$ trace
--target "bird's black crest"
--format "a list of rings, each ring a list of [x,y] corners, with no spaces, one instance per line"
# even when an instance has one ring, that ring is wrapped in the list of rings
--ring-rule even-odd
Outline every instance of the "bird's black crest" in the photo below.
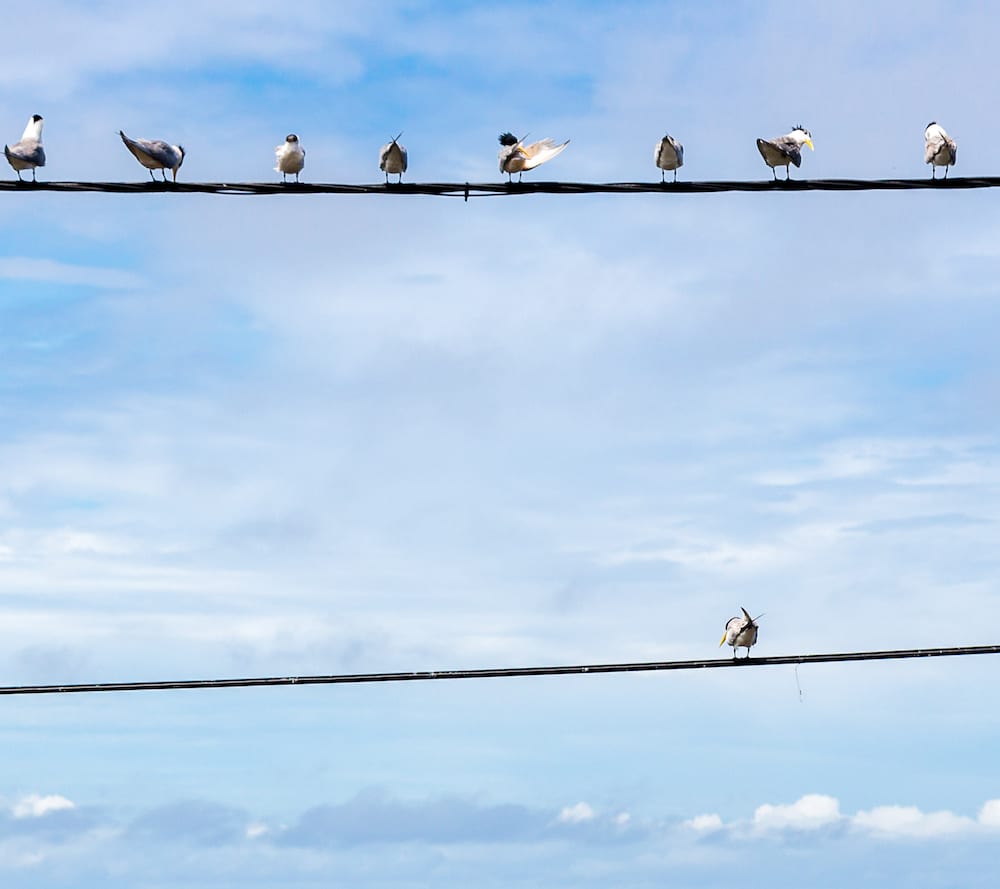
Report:
[[[518,144],[518,140],[511,132],[505,132],[498,137],[501,145],[508,146],[512,146]]]
[[[937,122],[935,121],[931,121],[925,128],[925,129],[930,127],[936,125]]]
[[[33,114],[31,118],[32,122],[38,122],[43,120],[42,116],[37,114]]]
[[[286,142],[297,142],[298,138],[296,134],[289,134],[286,138]]]
[[[802,125],[800,124],[793,127],[793,130],[800,130],[806,134],[811,137],[811,133]]]

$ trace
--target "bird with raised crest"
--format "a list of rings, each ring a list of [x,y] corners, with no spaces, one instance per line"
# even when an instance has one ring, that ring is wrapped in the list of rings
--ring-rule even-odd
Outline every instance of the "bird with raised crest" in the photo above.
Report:
[[[498,136],[501,147],[498,154],[500,171],[508,174],[508,182],[512,181],[512,174],[518,172],[520,181],[523,172],[539,166],[555,157],[565,149],[570,140],[557,145],[552,139],[548,138],[526,145],[523,138],[519,140],[508,131]]]
[[[802,125],[794,127],[788,134],[769,140],[757,138],[756,142],[758,149],[766,164],[771,168],[775,180],[777,180],[776,170],[777,166],[784,166],[786,170],[786,181],[789,177],[789,165],[801,166],[801,146],[806,145],[814,151],[811,135]]]

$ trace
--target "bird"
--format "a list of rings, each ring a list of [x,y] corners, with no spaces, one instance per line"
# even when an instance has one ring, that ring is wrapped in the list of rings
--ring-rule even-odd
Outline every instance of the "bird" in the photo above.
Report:
[[[523,144],[523,137],[520,141],[508,131],[499,136],[501,148],[498,154],[500,171],[508,174],[508,181],[512,181],[512,174],[518,171],[520,180],[522,172],[532,169],[546,162],[561,153],[568,144],[570,140],[558,145],[552,139],[548,138],[527,145]]]
[[[4,153],[7,160],[22,182],[21,171],[31,169],[32,173],[32,181],[36,181],[35,168],[45,166],[46,159],[42,141],[43,119],[41,115],[35,114],[30,117],[20,140],[12,146],[4,145]]]
[[[657,167],[664,171],[672,170],[675,174],[672,180],[676,182],[677,169],[683,165],[683,158],[684,152],[683,145],[667,133],[657,144],[654,153],[654,160]],[[661,182],[665,181],[665,171],[661,175]]]
[[[955,164],[957,157],[957,144],[940,125],[933,121],[925,128],[925,163],[932,165],[932,178],[936,178],[936,166],[945,166],[944,178],[947,178],[948,167]]]
[[[786,167],[786,179],[789,179],[789,165],[793,164],[798,168],[801,164],[801,148],[803,144],[808,145],[810,149],[814,150],[811,135],[808,130],[800,125],[794,127],[788,134],[768,140],[758,138],[756,142],[758,149],[766,164],[772,168],[772,172],[776,181],[776,166],[782,166]]]
[[[406,148],[397,142],[403,133],[401,132],[394,138],[380,148],[379,167],[386,175],[386,183],[388,184],[390,174],[398,174],[400,184],[402,175],[407,170],[408,162],[408,156]]]
[[[184,147],[177,145],[171,145],[161,140],[132,139],[120,130],[119,134],[126,147],[144,167],[149,170],[151,178],[156,182],[153,170],[162,169],[163,181],[166,182],[166,169],[172,170],[173,181],[176,182],[177,172],[184,160],[186,153]]]
[[[733,658],[736,659],[738,647],[743,647],[747,649],[747,659],[750,654],[750,647],[756,643],[758,634],[758,626],[756,622],[762,614],[756,618],[752,618],[745,608],[740,607],[744,617],[732,617],[726,624],[726,628],[719,644],[720,648],[724,643],[728,643],[734,650]]]
[[[304,167],[305,157],[305,150],[301,147],[298,136],[294,133],[286,136],[285,142],[275,148],[276,164],[275,171],[282,173],[284,183],[288,174],[295,174],[295,182],[299,182],[299,174]]]

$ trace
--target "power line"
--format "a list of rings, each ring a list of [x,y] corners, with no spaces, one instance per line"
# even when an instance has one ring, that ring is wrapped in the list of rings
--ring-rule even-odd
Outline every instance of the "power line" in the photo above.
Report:
[[[379,673],[165,681],[149,681],[0,687],[0,696],[133,691],[153,691],[303,685],[331,685],[423,681],[447,679],[475,679],[584,674],[672,671],[740,667],[753,667],[960,656],[986,654],[1000,654],[1000,645],[974,646],[763,657],[562,666],[525,667]]]
[[[1000,187],[1000,177],[956,177],[947,179],[889,179],[875,180],[841,179],[671,182],[580,183],[543,181],[484,183],[389,183],[363,184],[309,183],[191,183],[151,181],[133,183],[99,182],[35,182],[12,180],[0,181],[0,191],[91,192],[120,194],[189,193],[247,196],[256,195],[361,194],[443,196],[460,198],[538,194],[637,194],[641,193],[686,194],[737,192],[863,191],[884,190],[958,190]]]

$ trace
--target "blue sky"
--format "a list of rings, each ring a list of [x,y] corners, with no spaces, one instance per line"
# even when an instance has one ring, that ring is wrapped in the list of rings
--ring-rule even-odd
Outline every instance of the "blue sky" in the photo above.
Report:
[[[596,196],[490,198],[129,196],[3,192],[0,218],[0,670],[2,685],[601,662],[713,656],[724,623],[742,604],[762,618],[759,654],[993,643],[1000,511],[999,213],[993,192]],[[696,886],[906,883],[914,887],[991,885],[1000,819],[994,658],[648,675],[3,699],[0,875],[37,887],[296,886]],[[378,146],[403,129],[412,181],[498,181],[496,134],[506,130],[573,142],[534,179],[653,181],[653,145],[668,130],[687,146],[682,179],[770,179],[753,142],[804,123],[817,145],[795,177],[924,177],[922,129],[935,118],[959,141],[958,175],[994,174],[997,15],[978,4],[767,4],[399,4],[243,3],[203,3],[182,14],[125,4],[36,3],[33,28],[0,33],[2,139],[16,140],[32,112],[45,115],[46,179],[140,181],[147,175],[118,142],[117,130],[185,145],[181,181],[274,181],[272,146],[298,132],[310,182],[376,182]]]

